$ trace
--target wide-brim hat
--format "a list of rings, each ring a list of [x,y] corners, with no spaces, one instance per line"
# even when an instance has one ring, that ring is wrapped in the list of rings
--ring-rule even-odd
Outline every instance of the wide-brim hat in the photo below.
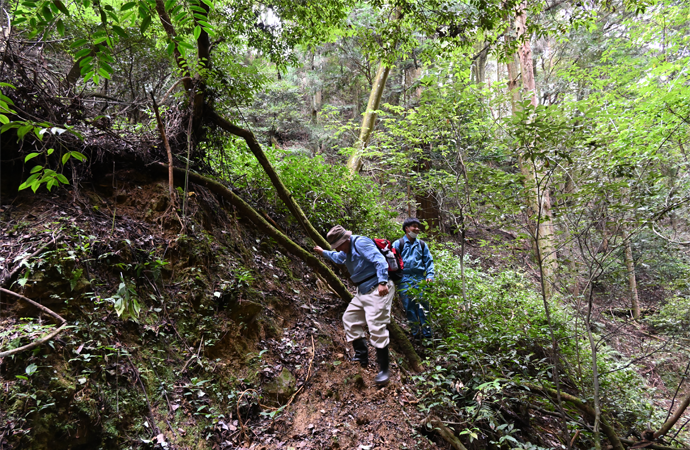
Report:
[[[351,231],[345,229],[341,226],[337,225],[330,230],[327,234],[327,239],[332,248],[337,248],[345,242],[351,237],[352,233]]]

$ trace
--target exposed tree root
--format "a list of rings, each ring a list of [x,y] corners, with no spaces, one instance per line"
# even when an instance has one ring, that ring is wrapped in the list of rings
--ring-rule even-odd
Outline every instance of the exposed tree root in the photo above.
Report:
[[[240,213],[244,217],[248,219],[263,232],[275,240],[289,252],[302,260],[320,275],[333,290],[344,300],[350,302],[352,295],[347,288],[331,269],[312,253],[305,250],[276,228],[248,204],[233,192],[220,183],[195,173],[190,172],[188,175],[191,182],[205,187],[229,201]],[[422,371],[421,360],[414,350],[411,343],[402,330],[395,322],[391,321],[388,327],[392,339],[406,357],[415,371]],[[180,182],[184,180],[185,170],[174,168],[175,181]],[[161,163],[151,166],[162,173],[167,173],[168,167]]]
[[[468,450],[462,443],[454,434],[454,432],[443,423],[439,418],[434,416],[430,416],[427,420],[427,423],[431,424],[438,433],[453,449],[458,450]]]
[[[0,287],[0,292],[12,295],[28,303],[55,318],[61,326],[42,338],[24,346],[4,352],[0,352],[0,358],[16,354],[36,347],[50,340],[64,330],[67,325],[66,320],[53,311],[26,297],[12,291]]]

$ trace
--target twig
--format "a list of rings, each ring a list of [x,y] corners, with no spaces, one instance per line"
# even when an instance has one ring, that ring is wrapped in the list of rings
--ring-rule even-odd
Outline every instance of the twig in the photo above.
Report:
[[[23,263],[36,256],[43,250],[47,248],[49,245],[54,244],[57,238],[55,237],[51,242],[39,248],[30,255],[23,259],[7,276],[3,278],[2,283],[0,283],[0,286],[5,286],[7,282],[12,279],[21,268]]]
[[[34,348],[50,340],[65,329],[67,326],[66,320],[56,313],[40,304],[26,297],[14,292],[1,287],[0,288],[0,292],[12,295],[28,303],[56,319],[61,326],[44,337],[27,345],[4,352],[0,352],[0,358],[2,358]]]
[[[198,360],[201,348],[203,344],[203,336],[200,343],[199,349],[196,355],[194,354],[193,353],[189,360],[185,363],[183,367],[179,373],[180,374],[184,373],[184,372],[191,361],[195,358]]]
[[[240,394],[240,395],[237,402],[237,414],[239,422],[241,428],[241,432],[243,436],[245,441],[247,440],[247,436],[245,432],[245,428],[241,417],[240,410],[240,406],[241,400],[245,393],[250,392],[254,392],[258,394],[257,390],[252,389],[248,389],[244,391]]]

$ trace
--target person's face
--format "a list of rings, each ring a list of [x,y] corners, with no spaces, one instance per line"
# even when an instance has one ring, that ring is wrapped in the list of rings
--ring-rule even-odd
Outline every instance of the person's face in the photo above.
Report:
[[[421,230],[420,229],[419,225],[415,223],[414,223],[406,228],[408,235],[410,232],[414,233],[419,234]]]
[[[348,239],[343,243],[335,248],[335,250],[339,252],[342,251],[346,253],[350,250],[349,249],[350,240]]]

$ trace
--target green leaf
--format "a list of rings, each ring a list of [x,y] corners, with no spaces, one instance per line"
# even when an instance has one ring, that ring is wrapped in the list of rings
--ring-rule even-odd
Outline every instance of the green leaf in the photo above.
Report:
[[[56,26],[59,34],[64,37],[65,35],[65,28],[62,19],[61,19],[57,21]]]
[[[49,22],[53,20],[53,14],[50,8],[47,3],[45,3],[42,8],[42,13],[44,17],[45,17],[47,22]]]
[[[104,67],[99,67],[98,72],[100,76],[106,79],[111,79],[110,74]]]
[[[14,103],[11,99],[0,93],[0,100],[1,100],[10,105],[14,105]]]
[[[74,49],[82,46],[87,43],[88,43],[88,40],[84,39],[79,39],[77,40],[71,44],[70,43],[70,48]]]
[[[85,48],[76,53],[74,57],[77,59],[81,58],[88,55],[92,52],[92,49],[90,48]]]
[[[128,36],[125,30],[119,26],[115,25],[112,26],[113,31],[121,37],[125,38],[129,37]]]
[[[194,39],[197,40],[199,39],[201,32],[201,27],[197,25],[194,29],[193,31]]]
[[[19,140],[23,139],[25,135],[33,129],[33,125],[29,124],[30,125],[25,125],[20,128],[17,132],[17,135]]]
[[[9,119],[6,115],[2,114],[0,114],[0,123],[5,124],[9,123]]]
[[[68,160],[69,160],[71,156],[71,152],[67,152],[69,153],[65,153],[62,157],[62,161],[61,159],[63,165],[65,165]]]
[[[103,61],[99,61],[99,66],[103,69],[109,74],[111,74],[115,71],[113,69],[107,62]]]
[[[120,11],[126,11],[135,7],[137,3],[135,2],[127,2],[129,3],[125,3],[120,9]]]
[[[69,184],[69,182],[67,178],[62,174],[56,174],[56,176],[57,180],[64,184]]]
[[[77,159],[82,162],[86,161],[86,156],[83,155],[83,154],[76,151],[69,152],[69,154],[72,158],[73,158]]]
[[[40,155],[40,153],[34,152],[26,156],[25,161],[25,163],[31,159],[33,159],[35,157]]]
[[[48,148],[47,155],[51,155],[54,151],[53,147],[52,149],[51,147],[49,150]]]
[[[142,34],[145,33],[149,26],[151,22],[151,17],[150,15],[146,15],[143,19],[140,25],[140,31]]]
[[[180,41],[178,45],[185,48],[193,50],[194,48],[193,46],[188,43],[184,41]]]
[[[67,16],[69,16],[70,15],[68,10],[64,4],[61,0],[53,0],[53,4],[57,7],[57,9]]]
[[[33,174],[43,169],[43,166],[39,165],[35,165],[31,170],[30,173]]]

